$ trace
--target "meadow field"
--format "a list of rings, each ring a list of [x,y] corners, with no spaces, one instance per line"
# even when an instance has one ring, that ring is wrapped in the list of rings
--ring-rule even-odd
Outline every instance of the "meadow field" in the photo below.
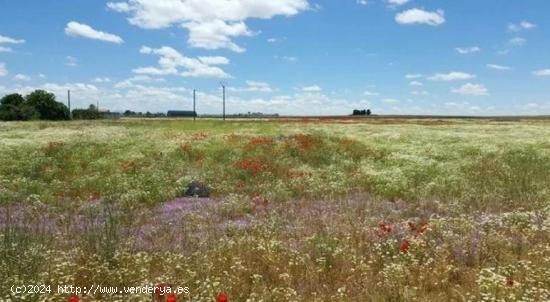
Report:
[[[550,301],[550,120],[421,119],[339,119],[215,120],[124,119],[109,121],[33,122],[0,123],[0,301],[67,301],[70,295],[57,292],[57,285],[91,286],[96,285],[115,287],[164,284],[189,287],[189,294],[178,295],[178,301],[213,301],[224,291],[234,301]],[[150,295],[97,293],[79,295],[80,301],[152,301]],[[14,294],[9,289],[14,285],[54,285],[50,294]],[[183,197],[187,185],[196,179],[210,188],[210,198]]]

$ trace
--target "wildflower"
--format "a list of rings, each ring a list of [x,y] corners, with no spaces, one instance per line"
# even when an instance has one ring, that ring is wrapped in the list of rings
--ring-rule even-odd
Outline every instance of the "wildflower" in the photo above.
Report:
[[[77,297],[79,296],[73,295],[69,297],[68,302],[80,302],[79,298]]]
[[[514,280],[510,277],[508,277],[505,282],[506,284],[506,286],[513,287],[514,285]]]
[[[218,298],[217,296],[216,302],[228,302],[229,300],[228,301],[228,296],[225,292],[221,292],[220,294],[219,292]]]
[[[175,294],[169,294],[166,299],[166,302],[177,302],[177,298]]]
[[[406,252],[407,254],[410,248],[410,242],[407,240],[403,240],[400,246],[400,250],[401,252],[406,254]]]
[[[428,223],[423,223],[421,224],[420,225],[420,226],[418,230],[418,234],[420,235],[424,233],[428,228]]]
[[[393,231],[393,227],[391,225],[384,223],[386,222],[381,221],[379,224],[379,228],[384,232],[385,232],[389,233]]]

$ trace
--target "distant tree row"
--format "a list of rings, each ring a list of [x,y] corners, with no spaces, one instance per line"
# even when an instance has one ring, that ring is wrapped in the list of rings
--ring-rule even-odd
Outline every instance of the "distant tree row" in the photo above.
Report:
[[[370,109],[362,110],[357,110],[357,109],[353,111],[353,116],[370,116],[372,113]]]
[[[69,120],[70,116],[69,109],[63,103],[57,102],[54,94],[41,90],[37,90],[24,97],[19,94],[13,94],[7,95],[0,99],[0,120],[8,121],[29,120]]]
[[[148,111],[146,113],[140,112],[135,112],[130,110],[126,110],[123,114],[124,117],[148,117],[152,118],[159,117],[166,117],[166,114],[164,113],[152,113]]]

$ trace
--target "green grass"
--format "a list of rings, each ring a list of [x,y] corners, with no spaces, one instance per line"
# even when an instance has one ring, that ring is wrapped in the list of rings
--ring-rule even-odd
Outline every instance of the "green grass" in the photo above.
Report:
[[[115,121],[0,123],[0,193],[1,225],[0,275],[9,276],[0,282],[0,289],[14,283],[137,285],[167,282],[190,287],[191,295],[182,301],[212,301],[218,292],[226,290],[235,301],[405,301],[550,300],[548,271],[539,268],[550,266],[550,148],[550,120],[491,121],[487,120],[411,120],[385,119],[351,121],[282,121],[152,120],[124,119]],[[158,213],[165,203],[179,197],[191,179],[202,181],[211,188],[213,200],[195,202],[199,209],[178,210],[169,214]],[[429,229],[419,237],[408,224],[428,223]],[[27,301],[44,301],[60,299],[54,294],[48,296],[28,295]],[[95,295],[84,301],[109,301],[128,297]],[[8,208],[26,223],[5,222]],[[388,234],[378,227],[381,220],[393,227]],[[406,239],[411,246],[405,253],[399,248]],[[134,296],[132,301],[149,301],[150,297]],[[16,299],[3,289],[3,299]]]

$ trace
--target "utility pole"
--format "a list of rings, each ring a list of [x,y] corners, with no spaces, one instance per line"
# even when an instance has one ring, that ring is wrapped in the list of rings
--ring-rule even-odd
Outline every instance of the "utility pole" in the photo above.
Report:
[[[194,119],[193,119],[195,122],[197,114],[196,111],[196,91],[194,88],[193,93],[193,108],[194,116],[193,114]]]
[[[223,119],[225,122],[226,118],[226,87],[224,83],[222,82],[220,82],[221,87],[222,85],[223,95]]]
[[[68,95],[67,93],[68,97],[68,104],[69,114],[69,118],[72,119],[71,106],[71,95],[70,90],[67,91]]]

